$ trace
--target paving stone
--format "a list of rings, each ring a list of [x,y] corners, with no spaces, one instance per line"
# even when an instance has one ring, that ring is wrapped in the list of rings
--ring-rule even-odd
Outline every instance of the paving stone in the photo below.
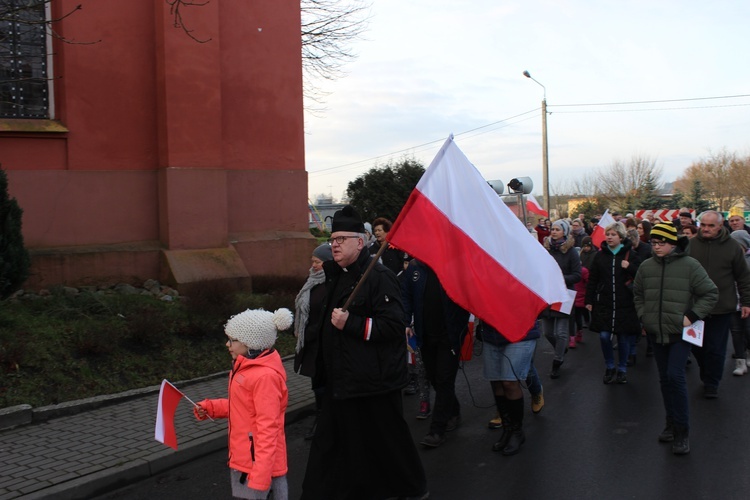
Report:
[[[31,498],[66,497],[64,491],[80,491],[81,485],[90,484],[89,488],[99,488],[127,477],[134,480],[143,479],[160,471],[191,459],[208,450],[217,450],[226,446],[227,421],[199,422],[194,418],[191,404],[185,400],[178,405],[175,422],[180,450],[175,452],[153,439],[158,393],[148,392],[141,396],[108,406],[96,408],[73,415],[62,416],[0,432],[0,500],[15,498],[30,494]],[[289,409],[311,406],[314,402],[309,379],[292,373],[293,360],[283,362],[288,373]],[[227,374],[203,380],[183,388],[188,396],[195,401],[208,397],[215,398],[227,397]]]

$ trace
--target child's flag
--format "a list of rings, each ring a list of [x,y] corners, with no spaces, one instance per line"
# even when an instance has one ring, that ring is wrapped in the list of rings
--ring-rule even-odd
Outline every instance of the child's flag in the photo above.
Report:
[[[164,378],[161,385],[158,402],[155,430],[155,439],[160,442],[177,450],[177,441],[174,422],[175,412],[179,401],[185,395]]]

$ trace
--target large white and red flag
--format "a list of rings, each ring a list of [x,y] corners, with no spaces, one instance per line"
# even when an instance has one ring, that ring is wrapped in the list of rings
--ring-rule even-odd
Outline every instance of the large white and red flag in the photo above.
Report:
[[[511,341],[521,340],[534,323],[539,313],[549,305],[558,310],[569,297],[560,268],[544,247],[528,235],[528,230],[504,203],[455,144],[451,135],[445,143],[413,191],[387,237],[392,244],[425,263],[435,271],[446,292],[453,301],[489,324]]]
[[[533,195],[530,194],[526,196],[526,207],[527,211],[531,212],[544,217],[549,217],[548,213],[538,202]]]
[[[179,401],[185,395],[164,378],[161,385],[159,396],[155,429],[155,439],[160,442],[177,450],[177,441],[174,422],[175,412]]]
[[[613,218],[609,213],[607,209],[601,218],[597,225],[593,230],[591,236],[592,242],[597,248],[601,248],[601,244],[605,241],[605,228],[616,221]]]

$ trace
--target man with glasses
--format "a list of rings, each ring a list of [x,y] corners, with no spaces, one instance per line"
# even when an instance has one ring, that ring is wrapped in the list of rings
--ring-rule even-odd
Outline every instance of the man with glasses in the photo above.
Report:
[[[693,353],[700,367],[700,374],[704,387],[704,398],[713,399],[718,398],[718,387],[722,377],[725,362],[731,317],[738,307],[737,297],[739,293],[741,319],[750,316],[750,272],[744,258],[744,252],[738,242],[730,237],[729,231],[724,227],[722,214],[715,211],[707,211],[700,215],[700,225],[698,235],[690,240],[687,252],[701,264],[719,290],[719,299],[705,322],[703,347],[693,347]]]
[[[302,499],[341,498],[428,498],[425,473],[408,426],[404,420],[401,390],[407,384],[407,366],[402,302],[397,277],[383,265],[377,262],[363,281],[363,275],[372,258],[366,246],[363,221],[350,205],[334,213],[331,238],[333,261],[325,262],[323,266],[326,276],[326,293],[315,375],[313,381],[314,387],[325,387],[319,423],[312,442],[303,485]],[[342,308],[359,282],[360,287],[347,309]]]

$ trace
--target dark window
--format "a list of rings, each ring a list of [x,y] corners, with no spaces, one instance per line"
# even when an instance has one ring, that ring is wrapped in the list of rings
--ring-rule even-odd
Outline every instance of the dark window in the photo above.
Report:
[[[0,118],[50,118],[49,99],[49,75],[47,64],[46,5],[45,0],[0,0]]]

